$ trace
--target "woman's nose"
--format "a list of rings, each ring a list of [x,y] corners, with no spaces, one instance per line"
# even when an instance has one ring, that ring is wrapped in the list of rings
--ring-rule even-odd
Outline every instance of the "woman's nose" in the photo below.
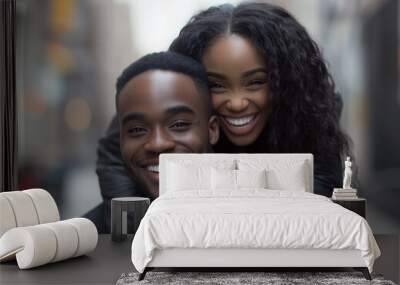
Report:
[[[148,141],[144,144],[144,149],[151,152],[160,153],[166,152],[170,151],[174,149],[176,144],[175,143],[170,136],[166,131],[159,127],[153,130],[151,136],[150,136]]]
[[[231,111],[235,112],[239,112],[242,111],[248,107],[249,103],[248,99],[241,97],[237,97],[235,98],[231,98],[227,103],[227,108]]]

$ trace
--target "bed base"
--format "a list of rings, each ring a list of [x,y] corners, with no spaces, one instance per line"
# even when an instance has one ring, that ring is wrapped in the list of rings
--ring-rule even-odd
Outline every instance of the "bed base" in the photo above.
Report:
[[[249,271],[253,270],[264,271],[268,269],[269,271],[283,268],[287,271],[300,268],[304,271],[309,269],[348,268],[352,268],[363,273],[364,277],[368,280],[372,279],[359,250],[353,250],[343,249],[339,250],[327,249],[265,249],[243,248],[207,248],[203,249],[197,248],[169,248],[164,250],[156,249],[154,252],[153,257],[144,270],[139,276],[139,280],[143,280],[147,272],[156,268],[169,268],[190,269],[199,268],[208,271],[214,271],[222,268],[237,271]]]
[[[210,268],[202,268],[186,267],[183,268],[175,268],[179,271],[188,271],[188,268],[190,271],[213,272],[218,271],[239,272],[247,271],[250,272],[269,272],[273,269],[275,271],[284,271],[288,272],[294,269],[301,269],[301,271],[313,270],[318,271],[323,271],[328,268],[293,268],[295,267],[289,268],[228,268],[222,268],[218,267]],[[351,269],[362,272],[365,279],[370,281],[372,280],[371,276],[367,267],[354,267]],[[143,272],[139,274],[138,281],[144,280],[146,273],[155,269],[160,269],[164,267],[156,268],[158,267],[146,267]]]

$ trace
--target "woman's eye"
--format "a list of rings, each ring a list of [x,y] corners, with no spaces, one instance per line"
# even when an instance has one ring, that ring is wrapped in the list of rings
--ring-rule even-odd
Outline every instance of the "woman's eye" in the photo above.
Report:
[[[209,87],[212,93],[213,92],[220,92],[225,90],[225,87],[221,84],[215,82],[211,82],[209,83]]]
[[[253,88],[257,88],[267,83],[266,82],[265,80],[253,80],[249,82],[248,81],[247,87]]]
[[[190,122],[180,121],[173,123],[170,127],[171,129],[178,130],[184,130],[188,129],[191,124]]]

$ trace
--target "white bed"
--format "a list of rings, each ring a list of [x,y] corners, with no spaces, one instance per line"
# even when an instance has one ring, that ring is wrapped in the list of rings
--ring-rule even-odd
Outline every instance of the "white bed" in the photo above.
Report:
[[[338,267],[349,267],[360,268],[368,279],[372,270],[374,261],[380,254],[379,248],[365,219],[322,196],[313,194],[313,157],[309,154],[161,154],[160,159],[160,197],[152,203],[141,223],[132,243],[132,261],[137,270],[142,273],[140,280],[148,270],[155,267]],[[266,184],[262,188],[260,177],[266,179]],[[234,175],[234,186],[230,180],[229,175]]]

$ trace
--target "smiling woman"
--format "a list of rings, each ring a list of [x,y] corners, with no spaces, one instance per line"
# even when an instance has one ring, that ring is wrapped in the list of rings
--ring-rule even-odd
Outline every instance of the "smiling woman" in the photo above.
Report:
[[[269,94],[267,83],[267,73],[265,61],[249,41],[242,37],[233,34],[228,36],[224,36],[218,39],[214,44],[207,48],[203,56],[202,61],[207,70],[209,76],[210,88],[214,108],[219,116],[221,127],[225,134],[234,145],[241,146],[251,145],[259,136],[266,124],[267,112],[267,105]]]
[[[349,152],[348,139],[340,129],[339,120],[342,105],[340,95],[336,93],[334,84],[325,64],[318,47],[301,24],[282,8],[264,3],[249,3],[236,6],[228,5],[213,7],[194,16],[171,45],[170,49],[194,58],[203,63],[209,75],[214,108],[219,116],[223,131],[222,137],[215,148],[216,152],[310,152],[316,156],[336,162],[336,170],[340,169],[340,159]]]
[[[341,129],[339,122],[342,105],[341,95],[336,92],[334,83],[318,47],[301,24],[283,8],[265,3],[245,3],[237,6],[227,4],[210,8],[194,16],[182,30],[169,48],[174,51],[191,57],[202,63],[206,69],[210,83],[213,106],[218,116],[222,131],[220,140],[214,147],[214,152],[235,153],[313,153],[315,162],[315,193],[329,196],[333,188],[341,183],[342,159],[351,152],[348,138]]]

